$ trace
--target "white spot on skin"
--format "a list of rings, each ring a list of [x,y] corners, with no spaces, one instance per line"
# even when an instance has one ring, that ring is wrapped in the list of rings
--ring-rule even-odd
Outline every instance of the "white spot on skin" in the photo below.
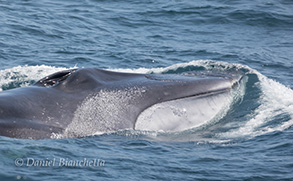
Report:
[[[132,103],[136,97],[141,97],[142,88],[127,88],[123,90],[114,90],[110,91],[106,90],[102,90],[97,94],[86,99],[83,102],[77,109],[74,114],[73,122],[66,128],[63,136],[66,137],[87,136],[92,135],[97,132],[106,132],[113,131],[118,129],[122,129],[133,128],[134,120],[129,117],[132,113],[131,112],[134,107]]]

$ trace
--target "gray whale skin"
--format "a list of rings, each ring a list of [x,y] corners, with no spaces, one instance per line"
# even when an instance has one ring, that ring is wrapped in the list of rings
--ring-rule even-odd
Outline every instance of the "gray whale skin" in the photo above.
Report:
[[[145,110],[157,104],[172,101],[183,100],[187,98],[206,97],[222,94],[232,90],[235,85],[238,84],[242,76],[228,73],[219,75],[189,75],[161,74],[146,74],[124,73],[108,71],[95,68],[82,68],[62,71],[48,76],[40,80],[31,86],[13,89],[0,92],[0,136],[17,138],[34,139],[52,138],[52,135],[65,134],[69,137],[87,136],[99,131],[113,131],[121,129],[135,129],[136,122],[140,114]],[[84,122],[91,125],[86,127]],[[81,115],[84,113],[84,121]]]

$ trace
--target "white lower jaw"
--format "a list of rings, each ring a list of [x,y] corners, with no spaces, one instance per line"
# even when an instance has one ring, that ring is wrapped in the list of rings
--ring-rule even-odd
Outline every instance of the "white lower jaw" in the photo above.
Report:
[[[135,125],[135,129],[138,130],[159,131],[172,132],[183,131],[189,129],[198,127],[210,122],[218,120],[226,114],[232,104],[235,97],[235,90],[232,89],[225,92],[220,93],[206,96],[199,96],[180,99],[156,104],[145,110],[140,114]]]

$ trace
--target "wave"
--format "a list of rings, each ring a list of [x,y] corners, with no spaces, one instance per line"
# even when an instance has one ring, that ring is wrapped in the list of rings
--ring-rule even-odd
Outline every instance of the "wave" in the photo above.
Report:
[[[197,6],[193,4],[189,6],[179,7],[177,3],[176,6],[168,6],[163,8],[157,9],[153,9],[142,12],[137,12],[138,15],[145,16],[149,16],[162,19],[162,17],[165,18],[175,17],[181,21],[198,24],[204,24],[202,25],[211,24],[242,24],[251,26],[266,27],[292,27],[293,24],[292,19],[291,11],[284,7],[270,6],[272,5],[253,4],[259,8],[253,8],[241,7],[238,6],[234,8],[232,4],[226,5],[225,4]]]
[[[32,84],[38,80],[46,76],[55,72],[67,69],[68,68],[62,67],[58,67],[42,65],[38,66],[19,66],[11,68],[10,69],[0,70],[0,91],[20,87],[25,87]]]
[[[293,24],[291,15],[283,14],[282,14],[278,12],[273,12],[267,11],[269,12],[264,11],[247,9],[248,10],[242,9],[244,10],[236,10],[232,12],[227,13],[227,19],[234,23],[240,23],[257,26],[274,27],[286,27],[291,26],[291,28]]]
[[[146,135],[155,139],[164,140],[191,141],[199,140],[220,141],[246,138],[250,138],[276,131],[283,131],[293,126],[293,90],[273,80],[268,78],[257,71],[245,65],[217,61],[205,60],[196,60],[186,63],[175,64],[168,67],[158,68],[116,69],[107,69],[113,71],[137,73],[164,74],[171,74],[188,73],[196,71],[208,72],[223,71],[241,71],[246,75],[247,79],[244,87],[245,91],[238,92],[238,96],[223,115],[219,116],[217,120],[196,128],[174,133],[132,130],[123,130],[105,134],[115,134],[127,136]],[[65,67],[57,67],[43,65],[39,66],[19,66],[4,70],[0,70],[0,86],[1,90],[27,86],[48,75],[57,71],[68,69]]]

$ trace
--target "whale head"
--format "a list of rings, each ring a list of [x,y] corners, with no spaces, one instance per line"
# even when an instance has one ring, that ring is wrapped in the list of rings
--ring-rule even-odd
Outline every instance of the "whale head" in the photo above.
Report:
[[[225,95],[230,92],[238,84],[242,77],[242,75],[236,73],[206,74],[201,74],[191,73],[182,75],[168,74],[139,74],[115,72],[94,68],[84,68],[61,71],[45,77],[37,82],[32,86],[0,92],[0,135],[4,135],[12,137],[29,138],[37,139],[42,138],[47,138],[57,134],[67,137],[89,136],[97,132],[101,132],[114,131],[122,129],[137,129],[175,131],[180,131],[194,126],[196,124],[189,124],[183,127],[180,123],[187,114],[179,119],[175,116],[172,117],[168,116],[181,109],[196,112],[200,117],[199,109],[202,113],[211,111],[208,109],[214,109],[216,113],[219,112],[222,105],[212,106],[204,106],[211,105],[214,100],[210,97],[220,97],[218,95]],[[168,119],[172,124],[172,126],[168,125]],[[222,98],[216,101],[226,101]],[[174,120],[178,120],[176,124],[173,124]],[[213,116],[204,116],[208,119]],[[193,122],[189,118],[187,122]]]

